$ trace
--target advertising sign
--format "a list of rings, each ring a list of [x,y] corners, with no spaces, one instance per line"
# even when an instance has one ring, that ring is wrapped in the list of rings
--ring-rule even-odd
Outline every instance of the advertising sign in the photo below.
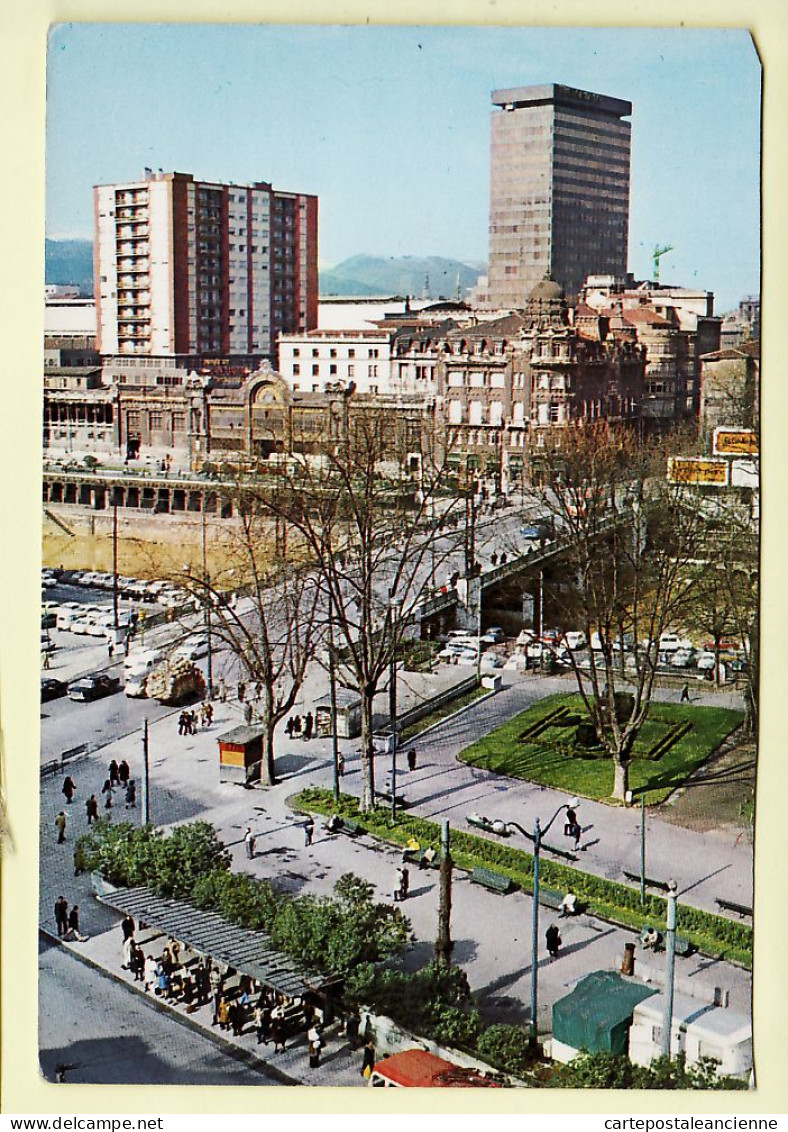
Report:
[[[668,468],[668,482],[703,485],[719,487],[728,485],[729,479],[729,466],[727,461],[718,459],[683,457],[670,457]]]
[[[758,455],[759,449],[758,436],[753,430],[718,427],[714,430],[713,443],[713,450],[716,455],[743,456]]]

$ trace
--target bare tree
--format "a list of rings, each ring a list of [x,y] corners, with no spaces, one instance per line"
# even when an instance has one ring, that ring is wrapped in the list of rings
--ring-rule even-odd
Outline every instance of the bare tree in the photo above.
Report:
[[[702,521],[693,490],[667,481],[667,446],[660,439],[644,439],[633,431],[603,423],[589,426],[569,426],[540,450],[543,508],[553,516],[559,537],[566,541],[567,575],[575,579],[565,602],[573,617],[580,617],[587,637],[594,645],[588,666],[581,666],[575,654],[569,653],[577,684],[600,744],[605,748],[614,763],[614,797],[625,800],[634,745],[647,716],[654,688],[660,637],[680,616],[693,589],[688,565],[696,560]]]
[[[209,613],[212,639],[227,646],[240,665],[243,676],[260,692],[254,703],[263,729],[261,779],[266,786],[275,783],[275,754],[274,739],[276,726],[295,706],[308,666],[315,655],[323,625],[320,614],[322,608],[319,581],[304,565],[287,560],[285,541],[276,536],[268,511],[259,505],[259,490],[254,483],[236,483],[233,493],[238,516],[233,538],[234,552],[229,558],[233,565],[213,577],[204,572],[189,573],[180,579]],[[230,585],[236,592],[236,598],[227,600]]]
[[[375,791],[373,703],[401,643],[419,621],[419,609],[428,595],[436,565],[443,563],[456,547],[459,536],[446,534],[457,499],[443,495],[447,476],[446,444],[427,413],[405,430],[396,416],[376,410],[347,413],[341,430],[307,455],[292,457],[282,474],[279,490],[267,493],[263,502],[271,512],[283,517],[298,532],[324,594],[338,658],[347,684],[359,693],[362,709],[363,810],[375,805]]]

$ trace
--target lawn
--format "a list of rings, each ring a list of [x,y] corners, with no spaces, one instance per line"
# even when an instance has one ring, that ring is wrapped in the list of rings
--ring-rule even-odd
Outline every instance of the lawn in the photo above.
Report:
[[[512,719],[463,751],[459,757],[466,763],[501,774],[534,782],[597,800],[609,800],[613,789],[613,762],[609,757],[581,757],[573,742],[575,727],[554,725],[547,727],[537,735],[522,739],[523,734],[559,708],[567,708],[575,716],[588,717],[579,695],[559,695],[550,697]],[[635,744],[635,754],[630,769],[630,786],[637,799],[645,789],[646,804],[653,805],[665,800],[741,723],[742,713],[731,709],[652,702],[647,719]],[[648,757],[662,740],[668,741],[673,728],[678,737],[658,758]],[[681,733],[688,723],[689,729]]]

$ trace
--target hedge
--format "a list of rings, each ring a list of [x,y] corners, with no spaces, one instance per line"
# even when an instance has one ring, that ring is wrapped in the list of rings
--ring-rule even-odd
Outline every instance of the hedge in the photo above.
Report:
[[[576,894],[580,900],[587,903],[592,914],[633,929],[666,922],[667,900],[663,897],[648,894],[642,905],[638,889],[547,860],[540,859],[540,877],[546,887]],[[302,791],[292,803],[299,808],[326,815],[333,813],[360,821],[372,835],[394,844],[404,845],[413,837],[423,846],[440,847],[440,825],[408,813],[399,815],[395,826],[391,826],[389,811],[379,810],[361,812],[358,798],[343,794],[337,807],[330,791],[314,787]],[[677,929],[700,950],[715,957],[732,960],[748,967],[752,966],[752,927],[687,905],[678,905]],[[533,856],[527,852],[462,831],[451,830],[451,855],[459,867],[470,870],[479,867],[492,868],[522,887],[529,887],[533,881]]]

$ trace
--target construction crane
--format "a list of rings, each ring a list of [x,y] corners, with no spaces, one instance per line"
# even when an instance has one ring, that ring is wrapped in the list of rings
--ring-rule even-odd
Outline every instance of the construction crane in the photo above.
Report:
[[[675,250],[673,246],[667,245],[659,248],[659,245],[655,245],[653,253],[653,278],[654,282],[659,282],[660,260],[662,256],[673,250]]]

